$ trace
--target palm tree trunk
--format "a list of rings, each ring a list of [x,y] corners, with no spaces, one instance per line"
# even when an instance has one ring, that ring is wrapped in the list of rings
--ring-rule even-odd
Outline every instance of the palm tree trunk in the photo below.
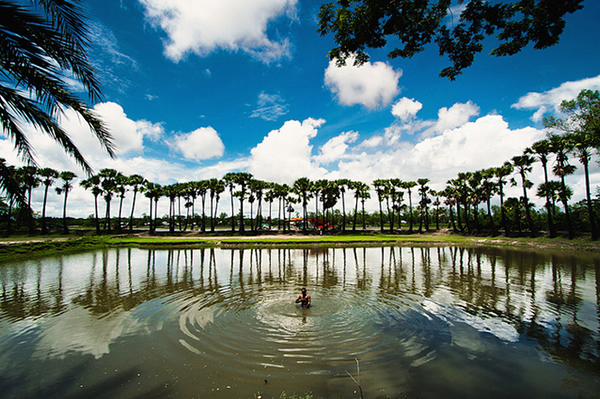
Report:
[[[582,162],[584,166],[586,190],[587,205],[590,222],[592,240],[598,240],[598,232],[592,205],[590,189],[589,170],[589,162],[587,158],[585,158],[584,162]]]
[[[366,230],[366,224],[365,215],[364,202],[365,204],[364,198],[361,202],[362,206],[362,216],[363,230]]]
[[[231,231],[234,232],[235,230],[235,218],[234,209],[233,190],[231,189],[230,188],[231,206]]]
[[[132,232],[133,230],[133,221],[135,206],[136,199],[137,193],[137,185],[133,192],[132,207],[130,216],[129,227],[129,231]]]
[[[345,232],[346,222],[345,202],[345,200],[344,191],[341,192],[342,204],[342,231]]]
[[[382,200],[380,196],[379,199],[379,205],[380,223],[380,227],[382,233],[384,230],[384,222],[382,208]]]
[[[46,185],[45,188],[43,203],[42,215],[42,219],[41,224],[42,234],[46,234],[47,233],[46,216],[46,210],[47,196],[49,188],[49,185]]]
[[[525,178],[526,177],[522,176],[523,182],[523,199],[524,197],[526,216],[530,232],[530,233],[533,237],[536,233],[534,224],[531,216],[530,205],[527,194],[527,191],[525,185]]]
[[[554,238],[557,236],[556,229],[553,220],[553,213],[551,207],[550,193],[549,190],[546,190],[546,205],[545,203],[547,214],[547,218],[549,233],[550,238]],[[547,166],[547,162],[543,162],[542,166],[544,171],[544,180],[547,188],[548,186],[548,179]]]
[[[152,219],[153,213],[153,206],[152,201],[153,199],[150,195],[149,200],[150,204],[149,211],[149,232],[152,233],[154,232],[153,225],[153,217]]]
[[[122,208],[124,197],[125,196],[121,196],[120,199],[119,209],[118,216],[118,220],[117,231],[121,232],[121,220]]]
[[[219,199],[217,198],[216,202],[215,200],[214,212],[214,216],[213,218],[215,221],[216,222],[216,220],[218,216],[218,209]],[[211,231],[214,232],[215,230],[215,223],[213,223],[211,227]]]
[[[155,233],[157,228],[158,210],[157,211],[158,199],[159,199],[158,196],[154,199],[154,230],[153,232]]]
[[[96,234],[99,235],[100,233],[100,225],[98,208],[97,194],[94,199],[95,199],[95,216]]]
[[[353,223],[353,231],[356,231],[356,226],[357,218],[358,206],[359,198],[360,197],[356,196],[354,212]]]

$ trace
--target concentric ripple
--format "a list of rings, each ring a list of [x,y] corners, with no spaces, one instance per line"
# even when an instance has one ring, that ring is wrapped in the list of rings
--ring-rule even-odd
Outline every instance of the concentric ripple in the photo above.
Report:
[[[176,299],[172,305],[179,310],[171,314],[178,319],[181,334],[178,338],[180,344],[192,353],[204,357],[211,363],[234,364],[238,367],[262,366],[278,369],[288,369],[302,363],[332,363],[360,358],[362,364],[392,360],[402,358],[408,364],[416,366],[435,358],[436,347],[449,341],[445,324],[434,316],[427,315],[419,304],[406,297],[377,296],[373,293],[354,290],[349,291],[314,287],[311,291],[313,303],[310,309],[300,309],[294,302],[296,291],[295,287],[275,288],[262,288],[254,290],[221,290],[217,294],[208,294]]]

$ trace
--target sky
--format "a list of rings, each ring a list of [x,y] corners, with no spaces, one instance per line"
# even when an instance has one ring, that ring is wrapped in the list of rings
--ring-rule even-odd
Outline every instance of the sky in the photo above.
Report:
[[[386,49],[368,51],[372,59],[363,66],[337,67],[326,55],[335,45],[332,37],[317,34],[319,6],[325,1],[281,0],[90,0],[85,3],[92,44],[89,55],[103,85],[104,101],[91,105],[109,127],[118,148],[116,159],[109,158],[79,119],[68,111],[61,122],[96,171],[111,167],[127,175],[138,174],[161,185],[222,177],[229,172],[250,172],[256,179],[291,184],[300,177],[319,179],[347,178],[368,183],[381,178],[399,178],[406,181],[429,178],[431,188],[440,190],[459,173],[498,166],[546,136],[541,120],[546,116],[558,114],[560,101],[574,98],[583,89],[600,90],[600,30],[596,22],[600,16],[600,1],[584,0],[584,9],[568,16],[559,45],[536,51],[530,46],[513,57],[489,57],[494,41],[489,39],[483,52],[476,56],[474,64],[453,81],[437,76],[449,63],[432,44],[410,59],[386,59],[395,42],[391,39]],[[47,136],[29,126],[28,131],[39,166],[72,171],[84,179],[84,172]],[[84,217],[93,212],[93,196],[77,185],[69,197],[69,216]],[[0,134],[0,152],[9,164],[21,165],[10,140]],[[574,190],[574,201],[584,198],[582,167],[567,181]],[[49,195],[47,215],[62,215],[62,199],[57,195]],[[600,184],[600,170],[595,160],[592,164],[592,191]],[[537,184],[543,180],[541,168],[537,164],[530,178]],[[34,190],[34,208],[41,208],[42,188]],[[136,214],[148,213],[146,201],[138,202]],[[508,195],[520,196],[520,188],[511,188]],[[162,203],[160,213],[167,213],[167,200]],[[226,213],[229,206],[219,206]]]

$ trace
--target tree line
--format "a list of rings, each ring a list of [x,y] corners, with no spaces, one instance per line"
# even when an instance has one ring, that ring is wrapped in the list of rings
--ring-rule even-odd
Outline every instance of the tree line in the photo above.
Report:
[[[167,221],[170,232],[198,229],[203,232],[213,232],[225,213],[218,213],[222,193],[227,192],[230,198],[229,213],[231,231],[245,232],[276,228],[285,231],[294,228],[306,231],[313,229],[319,219],[323,228],[333,227],[336,231],[357,230],[357,226],[379,225],[380,230],[396,231],[405,228],[408,232],[447,228],[466,234],[528,234],[534,236],[545,229],[550,237],[557,237],[559,229],[573,239],[577,231],[590,231],[593,241],[598,239],[598,216],[600,212],[600,191],[592,198],[588,166],[600,147],[600,95],[598,91],[583,90],[575,100],[561,102],[563,118],[549,117],[544,120],[548,135],[502,165],[471,172],[461,172],[454,178],[447,181],[444,189],[436,191],[429,186],[430,180],[425,177],[414,181],[404,181],[398,178],[376,179],[371,184],[347,179],[336,180],[299,178],[291,185],[263,181],[246,172],[231,172],[220,178],[163,185],[152,182],[137,174],[127,176],[116,170],[106,168],[79,181],[79,185],[92,193],[94,200],[94,224],[97,233],[128,230],[133,232],[136,204],[141,194],[147,201],[149,231],[154,234],[158,226],[158,203],[161,198],[167,199],[169,206]],[[67,232],[67,200],[76,176],[73,172],[26,166],[17,168],[0,159],[0,174],[2,191],[1,206],[3,227],[10,234],[13,230],[13,217],[18,226],[26,224],[30,233],[35,231],[34,211],[31,207],[32,190],[40,186],[44,192],[39,225],[42,233],[47,233],[46,204],[49,190],[54,184],[57,193],[63,196],[63,232]],[[575,157],[583,169],[585,178],[585,199],[582,203],[570,204],[573,192],[564,180],[578,168],[569,159]],[[540,162],[544,173],[544,182],[538,185],[535,195],[545,200],[544,208],[536,210],[530,198],[533,184],[529,177],[535,162]],[[365,201],[371,198],[373,192],[380,210],[372,214],[365,212]],[[522,187],[522,197],[505,197],[506,184]],[[123,206],[127,191],[133,194],[128,219],[123,217]],[[302,216],[294,227],[289,222],[293,213]],[[111,216],[113,199],[119,200],[115,218]],[[104,217],[99,215],[99,198],[104,201]],[[277,206],[277,215],[272,217],[273,203]],[[294,210],[296,203],[301,207],[301,213]],[[500,205],[491,205],[496,196]]]

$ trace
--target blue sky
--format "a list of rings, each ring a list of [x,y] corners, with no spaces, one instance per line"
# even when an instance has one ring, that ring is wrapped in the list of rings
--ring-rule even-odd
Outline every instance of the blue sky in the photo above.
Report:
[[[433,188],[442,189],[446,181],[461,172],[501,165],[533,142],[545,137],[540,118],[555,113],[560,100],[573,98],[583,88],[600,89],[600,30],[597,24],[600,8],[598,0],[585,0],[583,10],[567,17],[566,29],[558,45],[538,52],[530,47],[513,57],[488,57],[493,41],[466,71],[453,82],[437,75],[448,63],[433,44],[411,59],[386,59],[386,49],[370,52],[371,61],[362,67],[337,68],[328,61],[327,53],[334,45],[332,36],[321,37],[316,31],[320,1],[284,0],[222,1],[198,0],[91,0],[86,4],[94,44],[89,54],[104,86],[104,102],[93,105],[109,126],[119,147],[118,159],[110,160],[77,119],[66,117],[63,123],[96,169],[111,167],[128,174],[138,173],[152,181],[162,184],[224,176],[227,172],[245,171],[260,179],[290,184],[299,177],[336,179],[342,177],[369,182],[378,178],[397,177],[406,181],[429,177]],[[84,174],[49,139],[31,129],[39,165]],[[77,187],[69,203],[74,216],[89,215],[91,195]],[[9,141],[1,138],[0,149],[9,163],[19,164]],[[569,182],[580,200],[584,189],[580,170]],[[60,201],[55,198],[48,213],[60,216]],[[593,163],[592,185],[600,184],[598,165]],[[538,167],[531,176],[538,183],[542,176]]]

